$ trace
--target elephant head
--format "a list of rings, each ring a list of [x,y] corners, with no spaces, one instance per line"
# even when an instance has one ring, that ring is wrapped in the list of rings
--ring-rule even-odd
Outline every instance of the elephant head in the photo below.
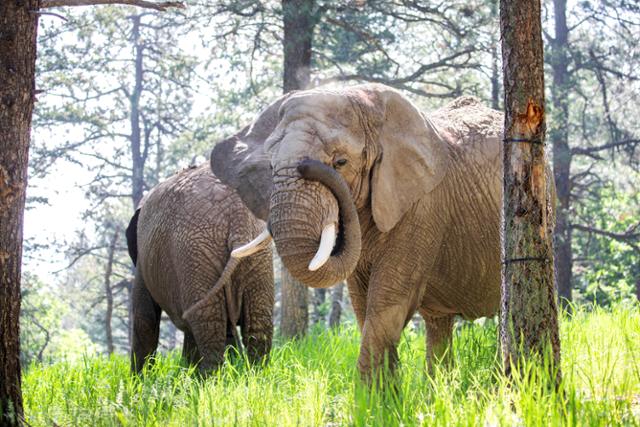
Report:
[[[214,173],[227,184],[235,188],[254,214],[268,222],[268,232],[234,253],[239,256],[251,253],[271,234],[284,264],[294,277],[311,287],[327,287],[347,278],[356,267],[362,251],[360,219],[367,214],[381,233],[389,232],[418,200],[439,184],[446,172],[449,159],[447,144],[427,118],[423,116],[413,104],[398,92],[383,85],[361,85],[339,90],[310,90],[291,93],[279,99],[262,112],[252,125],[236,136],[220,143],[212,150],[211,163]]]

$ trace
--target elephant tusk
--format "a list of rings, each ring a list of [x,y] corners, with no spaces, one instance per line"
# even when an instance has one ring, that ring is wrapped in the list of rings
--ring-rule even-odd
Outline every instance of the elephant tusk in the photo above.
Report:
[[[335,224],[328,224],[322,231],[319,247],[314,257],[309,264],[308,269],[311,271],[316,271],[324,265],[330,257],[336,241],[336,228]]]
[[[253,254],[263,249],[268,246],[272,239],[272,237],[268,229],[266,227],[257,237],[250,242],[240,247],[235,249],[231,253],[232,258],[242,258]]]

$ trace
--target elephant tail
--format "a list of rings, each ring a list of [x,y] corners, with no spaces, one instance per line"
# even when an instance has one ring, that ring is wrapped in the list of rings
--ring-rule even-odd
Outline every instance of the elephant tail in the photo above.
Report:
[[[137,209],[132,217],[128,226],[126,230],[126,238],[129,255],[135,267],[137,263],[137,257],[138,253],[137,248],[137,227],[140,210],[141,209]]]
[[[237,310],[235,306],[230,287],[231,283],[231,277],[241,259],[230,257],[220,276],[212,289],[207,292],[204,297],[187,309],[183,314],[183,319],[188,320],[191,314],[202,308],[224,287],[227,301],[227,308],[232,325],[237,322]]]

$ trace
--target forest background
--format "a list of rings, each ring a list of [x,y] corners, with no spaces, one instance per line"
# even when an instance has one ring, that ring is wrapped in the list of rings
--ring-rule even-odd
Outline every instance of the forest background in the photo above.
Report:
[[[125,353],[129,347],[129,293],[133,274],[124,239],[124,228],[145,191],[183,167],[204,162],[214,144],[251,121],[259,110],[285,90],[378,81],[398,88],[427,112],[461,95],[473,95],[499,110],[502,103],[498,3],[494,0],[425,2],[413,1],[245,1],[187,2],[188,8],[157,12],[118,6],[62,9],[41,17],[38,44],[37,99],[34,122],[27,211],[21,331],[23,363],[98,353]],[[558,194],[558,218],[555,239],[559,294],[566,304],[607,306],[617,302],[640,299],[640,125],[636,118],[640,88],[640,5],[627,0],[571,2],[556,0],[543,2],[549,144]],[[325,328],[354,320],[343,284],[328,290],[309,290],[292,281],[275,260],[277,297],[275,323],[282,336],[303,335],[310,327]],[[161,347],[166,350],[178,346],[182,336],[168,321],[162,324]]]

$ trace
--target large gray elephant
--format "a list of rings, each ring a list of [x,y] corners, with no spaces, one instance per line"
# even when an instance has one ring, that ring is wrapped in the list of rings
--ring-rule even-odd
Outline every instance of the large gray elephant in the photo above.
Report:
[[[429,365],[446,352],[451,340],[454,315],[472,319],[497,312],[500,300],[500,222],[502,174],[501,139],[503,115],[484,106],[473,98],[461,98],[427,116],[397,91],[382,85],[362,85],[338,90],[307,90],[284,96],[269,106],[247,130],[213,147],[211,167],[220,179],[234,188],[257,216],[268,221],[268,229],[285,266],[295,278],[312,287],[328,287],[346,278],[362,337],[358,366],[365,379],[387,361],[393,370],[398,358],[396,348],[403,329],[417,309],[426,322]],[[249,245],[264,244],[264,233]]]
[[[142,201],[127,230],[127,241],[130,255],[137,268],[132,297],[133,316],[131,366],[134,371],[139,372],[148,356],[155,352],[158,342],[161,311],[165,311],[177,327],[184,332],[183,356],[192,364],[199,362],[199,369],[205,373],[221,363],[226,346],[236,345],[236,323],[241,327],[242,340],[251,361],[266,357],[270,351],[273,331],[272,315],[274,302],[274,284],[271,247],[263,247],[241,260],[230,256],[231,251],[235,249],[242,253],[242,244],[250,240],[264,228],[264,223],[253,216],[234,190],[223,184],[212,174],[208,164],[181,171],[155,187]]]

